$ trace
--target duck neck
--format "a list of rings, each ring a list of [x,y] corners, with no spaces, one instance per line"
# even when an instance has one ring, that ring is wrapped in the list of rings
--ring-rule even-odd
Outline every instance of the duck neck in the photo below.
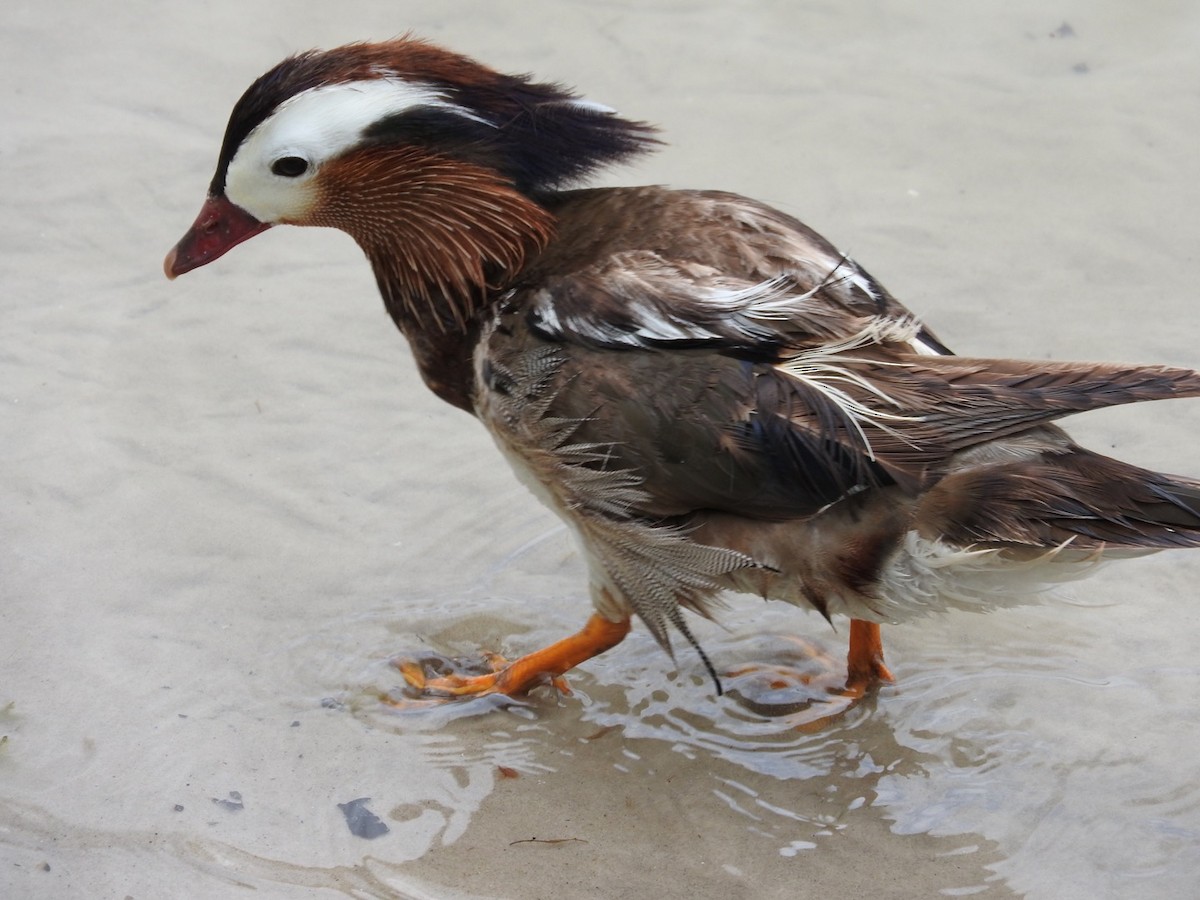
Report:
[[[474,415],[472,359],[479,328],[476,312],[486,305],[486,297],[473,298],[468,306],[461,298],[445,303],[461,303],[460,308],[473,312],[464,321],[446,320],[443,313],[435,325],[430,323],[430,315],[416,315],[409,296],[393,283],[385,281],[376,266],[376,275],[385,306],[391,318],[408,340],[416,363],[426,386],[443,400]]]
[[[471,412],[472,350],[478,335],[479,315],[498,294],[512,284],[533,257],[546,247],[554,233],[555,217],[542,205],[486,170],[465,165],[439,169],[427,164],[423,179],[411,176],[392,192],[376,178],[374,193],[341,205],[353,214],[340,215],[338,225],[353,236],[368,257],[389,315],[409,340],[426,384],[443,400]]]

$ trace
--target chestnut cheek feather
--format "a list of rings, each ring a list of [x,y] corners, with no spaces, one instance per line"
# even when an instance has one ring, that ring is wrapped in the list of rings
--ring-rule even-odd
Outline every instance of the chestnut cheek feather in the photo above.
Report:
[[[351,235],[370,259],[390,314],[406,332],[413,326],[441,331],[448,327],[461,327],[489,289],[495,289],[523,267],[528,257],[546,245],[553,232],[553,216],[492,170],[440,156],[424,149],[411,146],[385,150],[370,148],[346,156],[322,170],[318,199],[306,224],[336,227]]]

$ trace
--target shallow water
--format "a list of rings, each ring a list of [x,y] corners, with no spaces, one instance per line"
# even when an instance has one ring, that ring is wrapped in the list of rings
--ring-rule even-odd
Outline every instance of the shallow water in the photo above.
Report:
[[[618,180],[722,187],[758,196],[802,217],[850,251],[962,353],[1135,360],[1194,365],[1200,195],[1199,14],[1184,4],[982,4],[894,4],[520,3],[411,4],[403,10],[363,3],[211,4],[171,9],[137,0],[99,20],[85,4],[11,4],[3,34],[0,255],[0,447],[0,895],[18,897],[279,897],[752,896],[1193,897],[1200,870],[1200,673],[1193,651],[1200,558],[1179,553],[1107,566],[1059,599],[984,616],[956,614],[884,630],[896,682],[812,732],[813,709],[798,710],[734,677],[721,699],[686,645],[669,659],[642,630],[571,677],[573,693],[401,712],[379,699],[398,692],[397,653],[519,653],[575,630],[587,615],[582,564],[562,529],[514,480],[477,424],[428,396],[383,314],[359,252],[340,234],[276,230],[173,285],[162,280],[158,263],[198,208],[230,103],[254,75],[293,49],[414,30],[503,67],[578,84],[593,98],[665,126],[671,147]],[[734,597],[720,624],[696,623],[697,636],[722,672],[815,650],[840,657],[845,641],[814,614]],[[1200,408],[1188,402],[1086,416],[1070,427],[1085,444],[1148,465],[1196,474]],[[386,833],[356,836],[347,809],[377,816]]]

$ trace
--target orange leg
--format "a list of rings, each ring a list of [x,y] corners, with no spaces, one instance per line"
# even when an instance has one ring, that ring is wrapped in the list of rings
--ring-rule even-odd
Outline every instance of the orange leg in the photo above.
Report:
[[[879,682],[891,682],[895,679],[884,662],[880,627],[877,623],[852,619],[850,630],[846,690],[856,695],[860,695]]]
[[[795,639],[796,648],[779,653],[780,663],[768,665],[750,665],[726,674],[735,681],[729,693],[740,705],[754,713],[767,717],[785,719],[790,727],[805,733],[818,732],[836,723],[882,682],[893,682],[893,676],[884,663],[879,624],[851,619],[849,649],[845,667],[825,653],[819,646],[803,639]]]
[[[497,657],[491,659],[497,670],[488,674],[471,676],[451,675],[428,679],[420,663],[409,660],[399,662],[398,667],[409,685],[423,692],[461,697],[498,693],[509,695],[520,693],[547,681],[553,681],[562,688],[566,684],[560,677],[570,669],[620,643],[629,632],[631,624],[629,617],[612,622],[594,613],[579,632],[510,662]]]

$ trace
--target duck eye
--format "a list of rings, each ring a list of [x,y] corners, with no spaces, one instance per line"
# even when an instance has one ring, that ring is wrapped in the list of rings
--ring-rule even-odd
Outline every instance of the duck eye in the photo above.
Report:
[[[304,174],[308,168],[308,163],[305,159],[295,156],[285,156],[274,161],[271,165],[271,171],[276,175],[290,178],[294,178]]]

